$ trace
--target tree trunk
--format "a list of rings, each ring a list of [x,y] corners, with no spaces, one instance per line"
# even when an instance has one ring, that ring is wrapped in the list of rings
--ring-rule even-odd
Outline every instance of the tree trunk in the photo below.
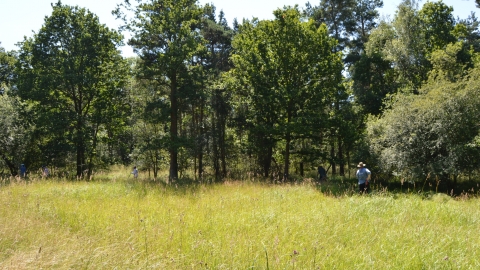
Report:
[[[289,177],[289,167],[290,149],[290,145],[291,141],[290,134],[288,131],[286,138],[285,155],[284,172],[283,181],[287,181]]]
[[[224,96],[220,96],[222,104],[222,109],[219,116],[220,122],[219,131],[220,135],[220,139],[219,143],[220,147],[220,152],[221,166],[222,172],[221,174],[222,178],[225,178],[227,174],[226,163],[226,145],[225,140],[226,142],[226,135],[225,137],[226,131],[226,112],[225,103],[223,97]]]
[[[158,173],[158,165],[159,159],[158,161],[159,154],[157,150],[154,151],[155,154],[153,166],[153,176],[154,174],[153,178],[156,182],[157,179]]]
[[[215,101],[213,103],[214,109],[212,112],[212,117],[211,115],[212,123],[212,133],[213,139],[212,137],[213,163],[215,178],[215,180],[219,180],[220,176],[219,154],[219,145],[218,147],[219,135],[217,129],[217,120],[215,116],[215,109],[216,111],[215,104],[216,106]]]
[[[79,179],[83,177],[83,172],[85,164],[85,149],[84,138],[83,131],[84,133],[83,126],[83,120],[79,119],[77,123],[77,128],[76,126],[77,131],[76,146],[76,155],[77,159],[76,162],[77,170],[76,175]]]
[[[178,148],[177,144],[178,130],[178,108],[177,85],[177,76],[176,72],[172,72],[172,75],[170,76],[171,82],[171,90],[170,97],[171,105],[170,122],[171,120],[170,127],[170,148],[169,146],[170,157],[169,180],[173,180],[178,178]]]
[[[335,154],[335,150],[334,137],[330,138],[330,163],[332,170],[332,175],[336,175],[336,171]]]
[[[338,136],[338,152],[339,170],[339,175],[341,176],[345,176],[344,160],[343,155],[344,157],[343,150],[343,146],[341,138],[341,136]]]
[[[204,132],[205,132],[203,127],[204,109],[204,102],[203,97],[201,101],[200,112],[200,117],[199,121],[200,131],[200,139],[198,157],[198,176],[201,181],[203,177],[203,144]]]
[[[262,163],[264,172],[264,177],[268,177],[271,165],[272,158],[273,148],[272,146],[267,146],[266,150],[267,150],[263,157]]]
[[[80,178],[84,177],[83,176],[83,169],[85,162],[84,154],[85,155],[85,149],[83,142],[79,142],[78,144],[77,142],[77,171],[76,176]]]
[[[89,159],[87,169],[87,180],[90,180],[93,170],[93,158],[95,157],[97,142],[98,133],[99,127],[99,123],[96,124],[95,130],[92,147],[91,151],[90,151],[88,159]]]

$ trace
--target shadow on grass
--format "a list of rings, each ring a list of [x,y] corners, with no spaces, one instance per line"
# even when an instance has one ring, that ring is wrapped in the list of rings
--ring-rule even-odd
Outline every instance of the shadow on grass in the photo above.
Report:
[[[432,180],[403,182],[399,180],[382,180],[374,179],[370,184],[370,190],[368,195],[416,194],[428,198],[435,194],[439,193],[448,195],[452,197],[466,198],[473,197],[480,197],[480,183],[472,180],[466,180],[460,181],[455,184],[451,183],[443,183],[439,181]],[[352,196],[360,193],[358,189],[358,184],[356,179],[351,179],[344,177],[333,177],[328,179],[328,181],[311,181],[317,190],[327,195],[338,197],[341,196]]]
[[[212,177],[206,177],[200,180],[189,177],[183,177],[170,181],[165,178],[152,179],[147,177],[143,178],[124,177],[116,178],[109,177],[109,174],[98,174],[89,179],[82,179],[70,177],[50,177],[46,178],[38,177],[29,177],[25,178],[4,176],[0,178],[0,187],[15,184],[29,184],[34,182],[49,181],[61,181],[73,182],[77,181],[100,182],[123,182],[132,189],[137,191],[141,196],[147,194],[149,189],[157,189],[179,195],[189,194],[196,191],[200,188],[220,183],[247,182],[271,185],[312,185],[317,191],[329,196],[334,196],[334,197],[359,195],[357,180],[352,178],[336,176],[329,177],[327,181],[318,181],[318,179],[306,177],[292,176],[290,181],[286,182],[277,177],[245,176],[241,180],[233,179],[227,179],[219,180]],[[427,179],[423,181],[406,181],[394,180],[374,179],[371,183],[369,195],[416,194],[428,198],[437,193],[446,194],[452,197],[465,198],[480,197],[480,182],[472,180],[463,180],[459,181],[454,185],[432,179]]]

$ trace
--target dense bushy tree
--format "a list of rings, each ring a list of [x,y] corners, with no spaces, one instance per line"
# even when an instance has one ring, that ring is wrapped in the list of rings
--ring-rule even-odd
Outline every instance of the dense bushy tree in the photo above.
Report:
[[[385,171],[394,171],[406,178],[412,177],[414,179],[424,178],[430,173],[437,176],[443,180],[448,181],[450,176],[469,173],[480,168],[480,146],[479,141],[480,129],[478,125],[478,120],[480,116],[480,104],[478,99],[472,98],[479,95],[480,84],[479,69],[474,69],[468,78],[457,82],[450,82],[442,79],[432,81],[421,89],[420,95],[409,95],[399,94],[391,108],[385,112],[381,118],[373,119],[369,123],[368,134],[373,152],[377,155],[381,166]]]
[[[0,163],[8,167],[11,175],[15,177],[18,173],[18,169],[20,164],[25,162],[26,155],[31,147],[32,126],[26,117],[29,109],[16,97],[8,95],[8,91],[5,90],[0,96]],[[31,164],[28,162],[27,166]]]
[[[455,21],[453,15],[453,8],[448,6],[441,1],[435,3],[431,2],[425,3],[419,13],[419,18],[422,23],[422,27],[425,37],[425,48],[429,53],[437,49],[444,49],[447,45],[456,41],[456,37],[454,35]]]
[[[271,21],[259,21],[247,22],[242,25],[240,32],[233,41],[234,53],[232,57],[235,67],[232,73],[245,88],[241,89],[245,102],[249,106],[250,120],[253,125],[250,129],[250,134],[255,146],[266,177],[269,173],[269,167],[272,161],[273,147],[281,140],[284,147],[282,152],[284,165],[283,173],[285,178],[289,176],[290,157],[293,142],[298,139],[312,137],[328,124],[328,107],[342,79],[341,54],[333,52],[336,44],[334,40],[329,37],[325,25],[318,26],[311,20],[307,22],[302,22],[300,13],[297,8],[285,8],[274,11],[275,19]]]
[[[59,2],[53,6],[52,16],[46,17],[43,26],[34,36],[23,41],[19,54],[19,64],[16,71],[18,76],[18,96],[31,102],[36,114],[36,132],[42,139],[45,161],[59,163],[67,157],[72,150],[76,154],[76,176],[83,176],[85,169],[90,176],[97,154],[97,147],[102,136],[108,136],[109,126],[117,127],[125,122],[119,119],[125,118],[124,90],[123,88],[126,77],[126,65],[117,47],[122,41],[122,36],[99,22],[98,17],[83,8],[67,6]]]
[[[5,49],[2,47],[0,47],[0,94],[4,93],[6,87],[10,86],[14,76],[14,65],[16,61],[15,55],[11,52],[5,52]]]

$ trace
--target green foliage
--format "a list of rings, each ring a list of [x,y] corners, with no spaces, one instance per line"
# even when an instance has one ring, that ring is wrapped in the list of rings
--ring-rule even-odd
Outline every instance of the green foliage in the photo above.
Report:
[[[383,170],[396,172],[404,177],[423,178],[430,174],[437,175],[443,180],[448,180],[450,175],[455,177],[460,174],[468,174],[479,169],[480,159],[480,147],[475,143],[480,131],[477,120],[480,115],[480,105],[476,97],[479,93],[479,85],[478,68],[470,73],[470,78],[454,83],[446,81],[431,82],[421,89],[422,94],[418,96],[410,95],[398,95],[391,109],[387,110],[381,118],[373,119],[369,122],[368,135],[372,150],[377,155]]]
[[[449,44],[443,49],[439,49],[432,52],[429,58],[432,65],[432,69],[429,73],[429,80],[433,81],[438,80],[446,80],[452,82],[457,81],[464,77],[467,73],[467,68],[472,66],[472,51],[465,51],[465,47],[463,42],[458,42]],[[467,63],[463,62],[467,57]]]
[[[398,81],[410,91],[417,92],[420,87],[422,82],[426,79],[427,73],[429,69],[429,64],[426,58],[425,44],[425,34],[422,27],[423,27],[421,20],[418,14],[417,1],[404,0],[399,6],[392,25],[395,32],[395,38],[391,40],[387,41],[383,50],[386,59],[393,62],[398,73]]]
[[[332,52],[336,44],[333,39],[329,38],[325,24],[318,27],[312,21],[302,22],[300,14],[297,8],[286,8],[274,11],[275,19],[271,21],[261,21],[245,22],[233,42],[234,52],[232,60],[236,68],[231,71],[231,76],[237,80],[237,93],[244,99],[241,106],[248,108],[246,112],[249,123],[249,137],[254,144],[255,150],[262,165],[265,176],[269,175],[269,168],[273,154],[272,149],[278,141],[285,141],[285,147],[283,151],[285,167],[284,174],[288,177],[289,156],[292,150],[292,144],[296,139],[316,137],[321,129],[328,126],[328,108],[342,79],[341,73],[342,67],[340,54]]]
[[[347,30],[350,42],[349,43],[349,51],[345,59],[347,65],[356,63],[360,58],[365,49],[365,44],[369,39],[372,31],[378,27],[379,21],[379,12],[377,9],[383,7],[383,0],[358,0],[354,2],[352,18],[348,18]]]
[[[436,2],[426,2],[418,14],[423,25],[423,30],[425,34],[425,49],[430,52],[434,51],[436,49],[444,49],[447,45],[456,41],[456,39],[453,33],[455,26],[455,21],[453,15],[453,8],[448,6],[441,1]]]
[[[16,58],[13,52],[5,52],[4,48],[0,46],[0,94],[4,94],[5,90],[5,87],[8,86],[13,79],[14,75],[14,65],[16,61]]]
[[[355,102],[361,106],[363,113],[367,114],[378,115],[383,111],[383,105],[386,97],[396,92],[398,86],[395,80],[395,71],[391,66],[391,62],[382,58],[381,54],[377,53],[371,54],[363,54],[359,60],[352,68],[351,73],[353,81],[353,93],[355,98]]]
[[[480,22],[473,12],[467,17],[469,18],[459,20],[455,27],[453,31],[453,35],[459,40],[464,41],[464,51],[472,51],[476,53],[480,52],[480,35],[479,28]],[[462,61],[465,62],[465,60]]]
[[[353,10],[358,1],[350,0],[321,0],[318,6],[312,7],[309,2],[307,5],[307,15],[315,21],[318,27],[321,24],[325,24],[327,27],[329,35],[336,39],[338,41],[336,49],[338,51],[342,51],[347,47],[349,32],[355,23]]]
[[[22,42],[17,70],[18,78],[17,82],[19,96],[34,106],[36,133],[46,156],[44,162],[62,164],[72,152],[76,152],[76,175],[81,177],[86,169],[90,175],[95,162],[97,147],[102,136],[114,136],[114,131],[123,125],[126,114],[124,85],[127,67],[117,48],[121,44],[122,36],[101,24],[96,16],[83,8],[66,6],[59,2],[53,6],[52,16],[46,17],[43,27],[33,37]]]
[[[31,123],[26,116],[28,115],[29,108],[19,100],[19,98],[9,95],[9,91],[0,94],[0,161],[1,167],[7,166],[12,176],[17,176],[20,163],[26,163],[24,159],[27,155],[28,151],[31,151],[32,124]],[[27,166],[32,164],[27,163]]]
[[[132,120],[131,131],[133,135],[133,150],[131,153],[132,162],[142,170],[153,170],[153,179],[157,179],[160,168],[165,165],[169,142],[168,129],[167,125],[170,113],[170,107],[168,103],[166,92],[168,92],[165,86],[161,86],[154,81],[141,78],[141,71],[139,62],[143,60],[137,58],[130,59],[133,71],[136,76],[131,78],[130,86],[131,90],[129,92],[132,105]]]
[[[127,28],[133,32],[133,36],[128,43],[141,58],[138,66],[140,70],[139,77],[152,80],[156,86],[162,85],[167,87],[169,93],[165,93],[170,103],[169,149],[170,155],[170,179],[178,179],[178,149],[185,145],[179,137],[179,123],[182,98],[191,97],[191,92],[186,92],[190,88],[187,82],[191,81],[191,77],[195,66],[187,64],[205,49],[204,42],[199,30],[201,16],[203,11],[194,0],[168,1],[154,1],[139,1],[137,6],[132,8],[129,1],[125,1],[126,8],[132,10],[135,17],[127,23]],[[121,12],[117,9],[117,15],[121,16]]]

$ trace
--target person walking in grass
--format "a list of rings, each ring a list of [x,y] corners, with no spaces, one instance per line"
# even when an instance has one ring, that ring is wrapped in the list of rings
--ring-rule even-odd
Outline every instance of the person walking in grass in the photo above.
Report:
[[[319,181],[326,181],[327,179],[327,173],[324,167],[319,165],[318,170]]]
[[[47,166],[45,165],[43,166],[42,167],[42,176],[44,177],[48,177],[50,174],[50,172]]]
[[[138,171],[136,166],[135,165],[131,174],[133,174],[134,178],[137,178],[138,176]]]
[[[371,176],[371,172],[365,166],[367,165],[362,162],[361,162],[357,165],[358,169],[356,173],[356,177],[358,180],[359,187],[359,191],[361,194],[370,192],[369,191],[369,184]]]
[[[26,178],[27,169],[25,165],[23,164],[21,164],[20,169],[20,177],[22,178]]]

